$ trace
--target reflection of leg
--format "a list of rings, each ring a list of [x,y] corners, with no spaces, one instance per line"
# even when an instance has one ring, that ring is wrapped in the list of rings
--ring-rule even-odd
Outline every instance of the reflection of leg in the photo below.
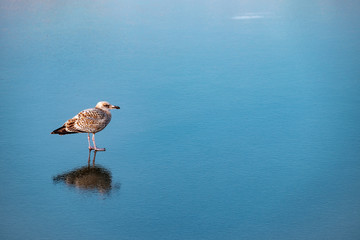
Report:
[[[93,162],[93,166],[95,166],[95,160],[97,151],[94,151]],[[90,157],[89,160],[90,162]]]
[[[90,134],[88,132],[88,140],[89,146],[89,150],[90,150],[94,149],[91,147],[90,140]]]
[[[88,162],[88,167],[90,167],[90,160],[91,150],[93,149],[89,149]]]
[[[95,139],[95,135],[93,132],[93,137],[92,138],[94,147],[92,148],[96,151],[105,151],[105,148],[97,148],[96,146]]]

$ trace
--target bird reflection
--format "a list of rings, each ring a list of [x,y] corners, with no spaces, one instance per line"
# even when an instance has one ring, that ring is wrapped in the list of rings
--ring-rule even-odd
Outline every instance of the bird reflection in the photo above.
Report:
[[[63,173],[53,177],[54,183],[58,183],[63,182],[70,187],[75,187],[81,190],[84,190],[90,192],[98,192],[102,194],[108,194],[114,187],[119,188],[119,184],[114,186],[112,184],[112,178],[110,170],[95,164],[96,150],[93,157],[92,166],[90,163],[91,150],[89,150],[88,165],[74,169],[70,171]]]

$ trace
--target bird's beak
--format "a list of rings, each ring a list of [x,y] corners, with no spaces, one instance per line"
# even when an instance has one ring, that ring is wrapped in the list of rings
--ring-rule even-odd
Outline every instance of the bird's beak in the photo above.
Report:
[[[111,105],[111,107],[109,108],[114,109],[120,109],[120,107],[119,106]]]

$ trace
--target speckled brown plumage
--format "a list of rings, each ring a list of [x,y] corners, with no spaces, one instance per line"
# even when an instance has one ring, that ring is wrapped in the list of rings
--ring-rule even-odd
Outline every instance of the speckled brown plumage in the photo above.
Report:
[[[102,101],[97,104],[95,108],[87,109],[80,112],[75,116],[67,121],[59,128],[50,133],[53,134],[57,134],[62,135],[78,133],[92,133],[94,134],[104,129],[108,125],[111,120],[111,116],[110,109],[120,109],[120,107],[112,105],[107,102]],[[94,135],[93,136],[93,140],[95,148],[94,149],[96,150]],[[92,149],[90,145],[90,139],[89,142],[89,149]],[[89,135],[88,138],[89,140]]]

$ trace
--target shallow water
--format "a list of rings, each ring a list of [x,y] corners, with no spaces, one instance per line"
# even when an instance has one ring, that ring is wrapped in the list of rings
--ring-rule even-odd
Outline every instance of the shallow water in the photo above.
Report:
[[[360,203],[360,125],[360,67],[360,18],[358,14],[360,4],[356,1],[294,1],[287,3],[280,1],[171,1],[17,1],[0,2],[0,54],[1,111],[0,224],[0,239],[291,239],[360,239]],[[113,117],[108,127],[96,135],[97,145],[106,148],[106,152],[97,152],[94,167],[88,151],[86,134],[59,136],[49,134],[82,109],[93,107],[101,99],[122,107],[112,111]]]

